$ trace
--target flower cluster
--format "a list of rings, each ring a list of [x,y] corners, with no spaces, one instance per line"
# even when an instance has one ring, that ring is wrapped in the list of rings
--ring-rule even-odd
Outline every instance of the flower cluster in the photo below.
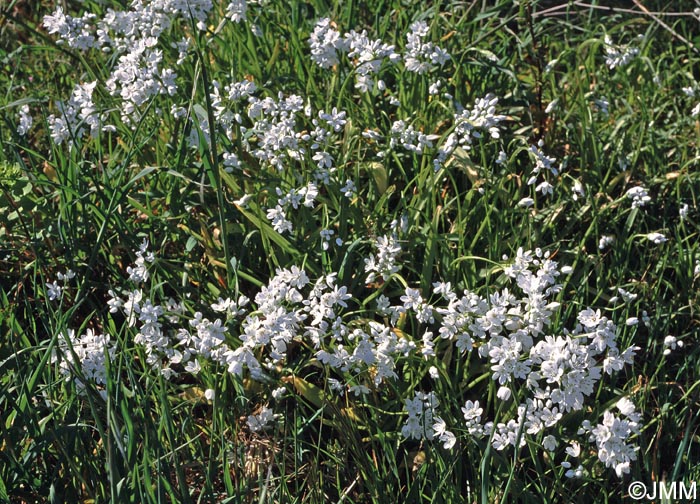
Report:
[[[638,448],[628,442],[630,437],[635,434],[639,434],[640,428],[640,414],[636,412],[634,404],[628,398],[621,398],[616,405],[622,416],[615,416],[611,411],[605,411],[603,421],[595,427],[591,426],[590,422],[584,420],[581,431],[589,434],[590,441],[596,444],[599,458],[606,466],[614,468],[618,478],[630,472],[630,462],[636,460]]]
[[[402,251],[395,235],[387,235],[377,238],[374,244],[377,250],[376,254],[364,259],[365,265],[365,270],[368,274],[366,281],[369,283],[374,281],[379,274],[385,282],[389,279],[391,275],[399,271],[399,267],[396,263],[397,256]]]
[[[18,135],[23,136],[27,134],[33,123],[33,119],[30,113],[29,106],[25,104],[20,108],[19,123],[17,129]]]
[[[607,249],[613,242],[614,244],[614,237],[609,235],[602,235],[599,240],[598,247],[600,251]]]
[[[65,102],[60,101],[56,103],[59,114],[48,116],[48,122],[52,139],[57,145],[69,140],[82,138],[89,129],[90,136],[96,137],[100,130],[107,131],[113,131],[115,127],[104,124],[107,115],[98,113],[92,97],[97,82],[76,85],[69,100]]]
[[[639,53],[639,48],[625,45],[619,45],[613,44],[612,39],[606,35],[604,42],[605,62],[609,69],[621,68],[629,64]]]
[[[309,38],[312,61],[323,68],[330,68],[340,63],[339,54],[346,53],[355,70],[356,88],[362,92],[368,92],[376,86],[381,90],[385,89],[385,82],[375,79],[385,61],[394,64],[400,61],[402,57],[393,45],[387,44],[378,39],[371,39],[365,29],[361,32],[351,31],[342,36],[328,17],[317,22]],[[451,57],[445,50],[431,42],[425,41],[429,28],[425,21],[417,21],[411,25],[403,58],[406,70],[419,74],[423,74],[433,70],[438,66],[443,66]]]
[[[566,268],[561,268],[542,251],[531,252],[520,249],[514,261],[505,268],[504,274],[515,281],[522,298],[506,288],[485,298],[466,291],[459,297],[448,284],[435,284],[434,292],[448,301],[447,307],[433,307],[440,318],[438,332],[441,338],[453,341],[461,352],[469,352],[476,348],[480,357],[488,361],[493,379],[501,386],[497,395],[504,401],[519,397],[520,403],[515,406],[516,416],[506,421],[480,423],[482,411],[477,403],[467,403],[464,410],[468,431],[477,437],[489,435],[495,448],[501,450],[509,446],[522,445],[525,441],[524,435],[536,435],[557,425],[566,413],[582,410],[604,374],[611,374],[632,363],[637,346],[621,350],[616,345],[617,329],[615,324],[597,310],[587,308],[579,313],[576,328],[561,335],[548,335],[547,331],[560,304],[550,299],[562,289],[556,280]],[[415,309],[422,304],[406,295],[402,309]]]
[[[247,19],[247,8],[248,8],[246,0],[231,0],[228,5],[226,9],[226,17],[234,22],[239,23]]]
[[[530,146],[530,151],[535,163],[532,173],[527,182],[528,185],[532,185],[536,183],[541,172],[549,172],[555,177],[559,175],[560,168],[555,167],[556,159],[545,154],[542,151],[544,144],[543,140],[539,140],[537,146],[533,145]],[[536,186],[536,191],[545,194],[553,194],[553,187],[551,183],[545,179]]]
[[[129,326],[136,328],[133,342],[144,351],[147,363],[168,379],[182,372],[196,375],[208,362],[241,377],[245,372],[254,380],[267,380],[281,369],[290,347],[302,341],[313,351],[313,356],[335,374],[330,387],[363,396],[386,381],[398,379],[401,363],[413,359],[439,361],[434,334],[463,354],[475,352],[487,365],[498,388],[497,396],[514,416],[489,420],[478,401],[466,401],[462,410],[465,421],[461,429],[477,440],[488,436],[496,450],[525,444],[527,437],[538,436],[557,426],[568,413],[582,410],[604,376],[615,373],[631,363],[637,347],[617,348],[617,326],[599,311],[587,308],[579,312],[575,328],[551,333],[553,318],[561,305],[553,299],[562,290],[556,279],[570,270],[559,266],[546,252],[518,250],[516,257],[504,266],[504,276],[515,284],[483,297],[467,290],[459,296],[449,283],[436,282],[431,293],[443,302],[429,303],[418,289],[407,286],[397,305],[380,295],[379,312],[389,317],[381,321],[354,318],[349,303],[353,297],[346,287],[338,285],[335,274],[323,275],[313,282],[301,268],[280,269],[251,301],[245,297],[219,299],[203,309],[222,316],[210,318],[200,310],[189,316],[181,303],[169,298],[163,302],[147,298],[140,286],[149,278],[149,265],[156,260],[145,242],[137,250],[135,264],[126,268],[135,289],[118,296],[111,291],[110,312],[123,312]],[[622,420],[607,412],[602,423],[594,428],[585,421],[581,429],[597,444],[599,458],[619,474],[627,472],[635,451],[628,438],[638,432],[639,418],[627,402],[618,404],[626,418]],[[74,368],[81,366],[83,376],[102,386],[106,382],[105,359],[115,351],[109,336],[89,331],[81,337],[69,332],[55,360],[66,377],[75,376]],[[401,431],[405,438],[439,440],[447,450],[454,446],[458,438],[436,411],[439,401],[433,392],[416,392],[414,398],[404,401],[407,419]],[[400,250],[393,234],[377,240],[378,254],[366,261],[370,275],[383,275],[386,281],[400,269],[395,260]],[[417,326],[426,328],[421,337],[414,337],[395,327],[399,318],[414,318]],[[268,407],[247,420],[252,430],[262,429],[275,415]],[[430,375],[439,380],[439,372],[433,365]],[[549,438],[548,447],[557,444]]]
[[[155,259],[153,253],[148,251],[149,243],[145,238],[136,253],[136,260],[133,266],[127,267],[127,272],[129,275],[129,280],[137,284],[144,282],[149,279],[148,263],[153,263]]]
[[[402,428],[402,435],[407,438],[424,439],[432,440],[435,434],[434,428],[435,420],[435,411],[439,403],[438,399],[433,392],[426,393],[416,392],[414,399],[405,399],[405,411],[409,414],[405,424]]]
[[[397,120],[392,124],[391,133],[390,147],[393,148],[398,145],[411,152],[422,154],[425,148],[433,148],[433,141],[437,139],[438,135],[427,135],[414,129],[412,125],[408,124],[402,120]]]
[[[657,245],[665,243],[668,239],[664,234],[656,232],[652,232],[645,235],[645,236],[648,240]]]
[[[664,338],[663,344],[664,348],[663,355],[670,355],[675,349],[680,349],[684,346],[684,342],[671,335],[669,335]]]
[[[275,230],[281,234],[285,232],[292,232],[292,223],[286,219],[286,213],[290,206],[296,211],[302,205],[309,208],[314,208],[315,200],[318,195],[318,188],[314,183],[310,183],[306,186],[299,189],[292,189],[284,195],[280,188],[277,188],[277,193],[279,197],[276,207],[270,208],[267,212],[267,216]]]
[[[59,335],[57,351],[52,352],[51,363],[58,363],[60,372],[67,380],[73,379],[78,391],[82,393],[86,391],[86,383],[84,379],[89,380],[98,385],[105,386],[107,382],[107,359],[112,359],[116,353],[116,348],[109,334],[98,334],[89,327],[85,334],[77,336],[73,328]],[[104,396],[107,392],[99,392]]]
[[[485,96],[476,100],[472,108],[461,110],[454,114],[454,130],[449,134],[444,143],[438,150],[438,155],[433,163],[436,171],[440,168],[458,146],[469,150],[474,138],[481,138],[483,131],[487,132],[493,140],[500,138],[499,124],[505,120],[506,116],[496,113],[496,107],[499,98],[490,93]]]
[[[424,40],[428,34],[429,28],[425,21],[416,21],[410,27],[410,32],[406,35],[407,39],[406,52],[404,59],[407,70],[413,72],[421,74],[433,70],[437,65],[442,66],[450,60],[450,55],[443,49],[431,42],[427,42]]]
[[[323,18],[317,22],[309,39],[312,61],[323,68],[330,68],[340,63],[339,54],[346,53],[355,68],[356,88],[363,92],[368,92],[377,84],[381,90],[385,86],[382,80],[375,82],[373,76],[378,73],[384,61],[395,63],[400,59],[400,55],[395,52],[394,46],[386,44],[379,40],[370,39],[366,31],[359,32],[353,31],[348,32],[342,37],[328,18]]]
[[[53,301],[61,298],[63,294],[63,290],[70,280],[75,277],[75,273],[71,270],[69,270],[64,274],[59,272],[57,275],[58,280],[62,282],[62,285],[58,284],[58,282],[54,280],[54,281],[50,283],[46,282],[47,295],[50,301]]]
[[[275,415],[272,409],[268,407],[264,406],[259,413],[252,415],[247,416],[247,424],[249,428],[252,432],[257,432],[263,430],[275,419]]]
[[[355,87],[362,92],[369,92],[375,85],[374,75],[378,74],[384,60],[394,63],[398,61],[400,57],[395,51],[394,46],[386,44],[378,39],[373,40],[368,37],[366,29],[359,33],[353,30],[345,35],[344,47],[347,51],[347,55],[351,60],[355,68],[356,76],[356,82]],[[376,83],[380,90],[385,87],[383,81],[377,81]]]
[[[627,198],[632,199],[632,208],[637,208],[645,206],[649,202],[652,200],[648,193],[647,189],[642,186],[637,186],[628,190],[626,193]]]
[[[342,50],[344,46],[344,42],[339,32],[334,28],[335,24],[328,18],[323,18],[317,22],[309,38],[309,43],[311,51],[311,60],[322,68],[331,68],[339,63],[338,51]]]
[[[143,362],[169,380],[181,374],[196,375],[208,368],[259,381],[276,381],[296,349],[327,372],[331,390],[364,398],[415,367],[428,370],[421,387],[431,387],[451,363],[448,354],[484,366],[502,406],[497,409],[474,398],[459,398],[463,420],[453,430],[500,450],[517,449],[533,439],[552,452],[558,445],[555,429],[567,430],[563,419],[585,414],[601,381],[632,364],[637,347],[618,348],[618,326],[598,309],[582,307],[570,324],[561,319],[562,277],[570,272],[545,251],[519,249],[512,260],[505,257],[498,289],[483,293],[438,282],[421,290],[397,277],[401,271],[399,238],[406,239],[407,212],[385,233],[371,238],[371,252],[363,257],[365,286],[352,294],[332,269],[312,280],[300,266],[279,267],[250,299],[238,293],[222,293],[218,300],[157,298],[159,290],[147,288],[156,259],[145,240],[135,252],[134,262],[125,269],[130,287],[110,289],[109,312],[124,323]],[[212,81],[206,92],[212,110],[196,105],[172,104],[171,114],[182,122],[191,150],[218,144],[222,170],[235,176],[278,178],[279,184],[254,194],[233,195],[240,210],[254,197],[276,233],[294,233],[293,212],[323,214],[321,206],[331,188],[356,202],[360,183],[347,177],[345,159],[343,136],[355,128],[346,111],[330,105],[315,111],[305,97],[291,93],[271,94],[248,80]],[[212,0],[134,0],[126,11],[106,10],[102,19],[87,14],[79,19],[64,15],[60,8],[44,20],[46,28],[74,49],[104,51],[115,62],[102,90],[121,100],[122,122],[134,126],[150,99],[159,95],[176,96],[178,75],[166,65],[168,50],[184,63],[193,39],[185,37],[164,48],[161,39],[179,18],[190,20],[203,31],[214,8]],[[380,91],[398,104],[382,78],[382,69],[403,61],[405,72],[431,74],[450,60],[450,54],[428,39],[429,25],[422,20],[411,24],[404,53],[361,30],[341,34],[328,18],[318,21],[309,39],[312,61],[325,70],[348,65],[360,93]],[[499,141],[506,116],[497,112],[499,98],[490,92],[466,108],[453,101],[446,133],[439,136],[408,116],[402,108],[388,118],[389,132],[364,128],[360,141],[363,154],[381,143],[379,157],[400,149],[419,156],[429,153],[438,172],[458,150],[468,151],[483,138]],[[600,424],[585,419],[579,432],[595,444],[600,460],[622,477],[636,456],[631,438],[639,432],[641,418],[629,400],[618,401],[619,416],[606,411]],[[117,350],[109,335],[88,330],[83,336],[68,330],[52,359],[66,378],[74,377],[79,389],[88,381],[105,386],[107,360]],[[54,143],[113,130],[93,101],[98,81],[77,85],[68,101],[57,103],[58,114],[48,117]],[[440,404],[436,392],[421,388],[401,396],[406,418],[400,432],[406,439],[434,441],[451,450],[458,439],[436,409]],[[552,180],[564,168],[538,144],[525,143],[534,166],[526,182],[540,194],[553,194]],[[324,215],[317,234],[323,251],[344,243],[333,217]],[[632,49],[616,47],[606,38],[607,63],[612,68],[623,66],[637,53]],[[277,417],[267,405],[246,419],[250,431],[261,431]],[[246,0],[230,0],[224,17],[233,23],[246,20]],[[652,200],[643,186],[626,192],[635,209]],[[61,299],[64,287],[56,282],[45,284],[49,300]],[[21,109],[20,132],[25,135],[31,124],[27,109]],[[435,101],[445,81],[431,81],[429,91]],[[574,440],[565,451],[572,458],[580,457],[580,445]],[[573,182],[574,200],[585,195],[582,182]],[[670,337],[663,343],[668,351],[683,344]],[[614,239],[601,235],[598,248],[608,248]],[[645,235],[656,244],[666,240],[659,232]],[[509,160],[501,144],[498,165]],[[566,473],[572,477],[584,474],[580,466]],[[636,295],[619,290],[626,304]],[[518,205],[530,207],[535,200],[525,197]],[[216,391],[208,388],[206,398],[213,401]],[[606,99],[596,105],[607,114]],[[398,279],[405,283],[399,291],[393,287]],[[371,298],[355,299],[369,289]],[[375,297],[377,310],[367,312]],[[628,327],[640,321],[631,316]],[[443,418],[460,417],[449,412]]]
[[[64,43],[72,48],[84,50],[94,47],[96,43],[96,38],[94,34],[94,27],[92,24],[96,18],[96,14],[86,13],[80,18],[73,17],[64,13],[60,5],[53,14],[45,16],[43,22],[49,34],[57,34],[59,37],[59,44]]]
[[[134,0],[128,10],[121,11],[108,8],[102,18],[98,19],[96,15],[88,13],[79,18],[67,16],[59,6],[53,14],[44,17],[43,22],[49,33],[59,35],[59,41],[73,48],[85,51],[93,49],[112,55],[116,63],[105,83],[106,88],[110,95],[121,97],[120,115],[125,124],[136,124],[140,116],[139,110],[151,97],[161,94],[174,95],[177,89],[176,74],[172,69],[163,67],[163,50],[158,47],[160,38],[178,18],[188,21],[194,19],[199,30],[206,30],[206,19],[213,6],[212,0]],[[58,144],[69,134],[59,127],[60,135],[55,131],[53,135]],[[70,120],[74,118],[59,105],[59,109],[70,127]],[[96,82],[83,92],[90,98]],[[231,8],[231,12],[244,13],[240,6]],[[179,44],[185,51],[188,44],[186,39]],[[93,136],[95,132],[94,124],[90,124]]]

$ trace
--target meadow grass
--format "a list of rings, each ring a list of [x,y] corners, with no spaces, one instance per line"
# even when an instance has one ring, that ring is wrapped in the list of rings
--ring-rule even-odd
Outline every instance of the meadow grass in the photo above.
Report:
[[[120,49],[115,40],[134,45],[146,35],[111,31],[110,43],[70,39],[75,33],[50,30],[56,7],[49,2],[0,1],[0,142],[0,502],[626,502],[631,481],[692,483],[700,479],[698,310],[700,269],[698,137],[700,19],[692,2],[603,9],[580,2],[502,1],[250,2],[241,21],[224,1],[66,1],[63,11],[76,19],[89,12],[86,34],[111,12],[155,9],[139,23],[163,22],[152,43]],[[594,382],[575,407],[553,402],[544,379],[532,388],[513,373],[498,383],[501,332],[519,342],[517,360],[534,368],[536,342],[548,335],[589,345],[585,312],[589,307],[614,324],[605,354],[592,352],[585,367],[598,369],[628,348],[637,354]],[[637,457],[617,473],[595,440],[606,411],[621,415],[623,397],[637,408],[624,421]],[[539,284],[509,269],[521,250],[545,250],[558,265],[556,282]],[[456,335],[438,337],[457,308],[440,291],[448,282],[458,297],[468,290],[476,314]],[[325,17],[328,31],[354,35],[315,54],[310,38]],[[147,75],[147,55],[158,72],[130,80],[113,72],[133,54]],[[526,414],[556,407],[561,416],[539,429]],[[483,411],[474,424],[466,420],[461,409],[477,399]],[[227,85],[254,83],[257,89],[235,98]],[[504,287],[515,296],[496,314]],[[416,21],[426,21],[416,48],[406,35],[422,31]],[[546,257],[528,266],[542,278]],[[553,304],[535,309],[527,303],[544,298]],[[468,352],[457,345],[459,338],[470,338]],[[339,358],[343,346],[357,358]]]

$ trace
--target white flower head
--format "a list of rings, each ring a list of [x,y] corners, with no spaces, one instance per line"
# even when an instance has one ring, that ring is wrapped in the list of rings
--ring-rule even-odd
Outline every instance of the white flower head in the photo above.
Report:
[[[553,451],[557,448],[558,444],[557,440],[556,439],[553,435],[548,435],[543,438],[542,444],[545,450],[552,452]]]
[[[247,417],[247,424],[250,430],[254,432],[258,432],[266,428],[276,417],[272,410],[266,406],[264,406],[258,414],[251,415]]]
[[[668,241],[668,237],[667,239],[665,235],[657,232],[653,232],[645,235],[647,239],[655,244],[662,244]]]
[[[604,49],[606,58],[605,59],[607,65],[611,70],[615,68],[622,68],[631,62],[639,53],[639,48],[627,46],[628,45],[615,45],[610,37],[606,35],[605,40]]]
[[[636,208],[645,206],[649,202],[652,200],[648,193],[647,189],[641,186],[637,186],[630,189],[626,192],[626,196],[630,199],[632,199],[632,208]]]
[[[29,112],[29,106],[25,104],[20,108],[19,123],[17,129],[17,133],[21,136],[25,136],[31,127],[33,123],[33,119]]]
[[[607,235],[602,235],[599,240],[598,246],[599,250],[604,250],[610,246],[614,241],[614,237]]]
[[[684,344],[682,340],[678,340],[675,336],[668,335],[664,338],[663,345],[665,348],[663,352],[664,355],[668,355],[678,348],[678,349],[683,348]]]

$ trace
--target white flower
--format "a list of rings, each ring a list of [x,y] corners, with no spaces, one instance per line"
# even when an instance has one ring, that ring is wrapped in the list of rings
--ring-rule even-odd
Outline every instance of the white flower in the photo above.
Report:
[[[651,197],[648,195],[648,191],[642,186],[638,186],[630,189],[626,192],[626,196],[632,200],[632,208],[636,208],[644,206],[651,201]]]
[[[174,119],[175,118],[182,118],[186,117],[187,113],[187,109],[184,107],[178,106],[174,104],[171,107],[170,112]]]
[[[344,186],[340,188],[340,190],[346,198],[352,199],[356,194],[357,190],[355,185],[353,181],[349,179],[347,179]]]
[[[583,186],[583,185],[579,180],[575,180],[573,184],[572,192],[573,192],[572,198],[573,196],[574,201],[577,201],[579,197],[583,197],[585,196],[585,192]]]
[[[370,393],[370,389],[366,386],[361,384],[357,385],[351,386],[348,389],[349,392],[353,393],[356,397],[362,395],[366,395]]]
[[[623,397],[617,401],[616,406],[621,413],[629,418],[634,417],[636,408],[633,402],[626,397]]]
[[[430,84],[429,89],[429,95],[435,95],[439,94],[441,85],[441,82],[438,78],[438,80]]]
[[[549,114],[558,107],[559,101],[559,99],[555,99],[549,103],[545,109],[545,114]]]
[[[617,287],[617,292],[622,296],[623,300],[625,303],[629,303],[637,299],[638,295],[638,294],[628,291],[621,287]]]
[[[620,68],[625,66],[635,57],[639,54],[639,48],[634,47],[614,45],[610,37],[606,35],[604,49],[606,57],[605,59],[606,63],[611,70],[617,67]]]
[[[635,414],[631,414],[624,418],[615,417],[610,411],[605,411],[603,423],[592,429],[590,439],[596,443],[598,450],[598,457],[608,467],[613,467],[619,479],[626,473],[630,473],[630,462],[637,459],[637,448],[627,443],[629,437],[640,432]],[[626,402],[621,402],[622,410],[630,413],[630,405]]]
[[[326,113],[323,109],[318,114],[320,119],[326,122],[328,126],[336,132],[340,132],[343,128],[347,122],[347,113],[344,111],[340,111],[335,107],[333,107],[330,113]]]
[[[132,266],[127,267],[127,272],[129,275],[129,280],[135,283],[139,283],[146,282],[150,275],[148,268],[147,263],[153,263],[155,259],[153,253],[148,251],[149,241],[145,239],[144,240],[136,253],[137,258]]]
[[[29,105],[23,105],[20,109],[19,124],[17,128],[17,133],[21,136],[25,136],[31,127],[33,123],[33,119],[31,115],[29,115]]]
[[[272,410],[265,405],[257,415],[251,415],[247,417],[247,425],[251,431],[256,432],[263,430],[267,425],[275,419],[276,415],[274,415]]]
[[[507,401],[510,399],[511,395],[511,390],[509,387],[505,386],[500,386],[497,392],[497,397],[502,401]]]
[[[483,409],[479,405],[479,401],[473,401],[467,400],[464,407],[461,408],[465,419],[468,422],[472,420],[480,421],[481,416],[483,413]]]
[[[344,45],[339,32],[333,28],[333,24],[328,17],[318,21],[309,39],[309,44],[311,48],[311,60],[322,68],[330,68],[339,63],[338,54],[338,50],[343,49]]]
[[[287,391],[286,387],[282,386],[273,390],[271,394],[273,398],[277,401],[281,400],[283,398]]]
[[[446,431],[439,436],[439,441],[443,443],[443,449],[449,450],[453,448],[456,443],[456,436],[450,431]]]
[[[403,307],[407,310],[413,309],[415,310],[419,309],[423,301],[421,294],[418,290],[413,288],[407,287],[404,295],[400,299],[404,303]]]
[[[407,438],[432,440],[435,435],[434,426],[443,427],[445,423],[434,423],[437,418],[434,414],[438,404],[438,400],[433,392],[426,393],[420,392],[416,392],[413,399],[405,399],[405,410],[408,414],[408,418],[401,431],[403,436]]]
[[[240,199],[234,200],[234,204],[243,208],[247,208],[249,202],[252,198],[252,195],[246,194],[244,194]]]
[[[272,208],[268,209],[266,216],[270,220],[274,230],[282,235],[285,231],[291,233],[293,229],[292,223],[286,219],[285,209],[279,204]]]
[[[558,443],[556,439],[553,435],[548,435],[543,438],[542,444],[544,449],[551,452],[555,450],[558,445]]]
[[[76,85],[69,100],[65,102],[57,102],[58,115],[49,115],[48,120],[52,138],[56,144],[60,144],[64,141],[82,138],[86,132],[85,126],[89,127],[89,136],[96,137],[101,128],[102,117],[98,112],[92,98],[97,82]],[[102,126],[103,131],[106,126]]]
[[[184,370],[191,374],[196,375],[201,371],[201,367],[198,360],[194,360],[187,362]]]
[[[653,232],[646,235],[645,235],[648,240],[653,242],[655,244],[662,244],[668,241],[668,239],[663,234],[655,232]]]
[[[66,283],[70,280],[75,277],[75,272],[69,269],[70,270],[67,270],[65,274],[61,273],[62,272],[57,273],[57,278],[65,283]]]
[[[581,447],[579,443],[575,441],[572,441],[569,447],[566,448],[566,453],[570,456],[574,458],[578,458],[580,454],[581,450]]]
[[[447,430],[446,424],[442,418],[436,417],[432,428],[435,436],[439,437],[440,442],[442,442],[444,448],[448,450],[452,448],[456,443],[456,437],[451,431]]]
[[[378,273],[385,282],[395,273],[399,271],[399,267],[396,264],[396,259],[401,249],[395,236],[391,235],[385,235],[377,239],[374,243],[377,250],[377,254],[364,259],[365,265],[365,272],[369,273],[366,281],[369,283],[374,281]]]
[[[49,300],[52,301],[57,299],[61,297],[62,293],[62,287],[58,285],[56,281],[50,283],[46,283],[47,293]]]
[[[584,470],[582,465],[580,465],[575,469],[570,469],[565,473],[565,477],[570,478],[582,478],[584,474]],[[564,465],[563,462],[562,465]]]
[[[669,335],[664,338],[663,345],[665,348],[663,354],[668,356],[673,350],[679,349],[683,347],[683,341],[679,340],[675,337],[671,335]]]
[[[428,34],[429,29],[426,21],[416,21],[410,27],[410,31],[407,35],[407,39],[406,52],[404,56],[405,65],[407,70],[413,72],[421,74],[430,71],[437,65],[443,66],[450,59],[450,55],[446,51],[430,42],[426,42],[424,39]]]
[[[516,206],[518,206],[523,208],[527,208],[533,206],[535,202],[533,198],[527,197],[520,199]]]
[[[86,384],[82,379],[75,375],[75,367],[80,366],[84,378],[94,381],[97,385],[107,385],[107,362],[114,358],[116,349],[109,334],[98,334],[88,327],[86,334],[76,337],[74,330],[70,329],[67,333],[59,335],[58,350],[51,355],[51,362],[58,362],[61,374],[67,379],[74,377],[74,381],[79,392],[83,394]]]
[[[322,239],[322,249],[324,250],[328,250],[329,248],[329,243],[331,239],[331,238],[335,233],[335,231],[330,229],[323,229],[320,231],[320,235]],[[342,240],[341,243],[342,245]]]
[[[553,190],[554,188],[552,184],[545,180],[536,186],[536,191],[544,195],[548,194],[551,195],[553,194]]]
[[[246,20],[247,8],[246,0],[231,0],[226,9],[226,17],[232,21],[238,23]]]
[[[598,247],[600,250],[604,250],[610,246],[615,240],[616,239],[611,236],[607,235],[600,236],[600,240],[598,240]]]

